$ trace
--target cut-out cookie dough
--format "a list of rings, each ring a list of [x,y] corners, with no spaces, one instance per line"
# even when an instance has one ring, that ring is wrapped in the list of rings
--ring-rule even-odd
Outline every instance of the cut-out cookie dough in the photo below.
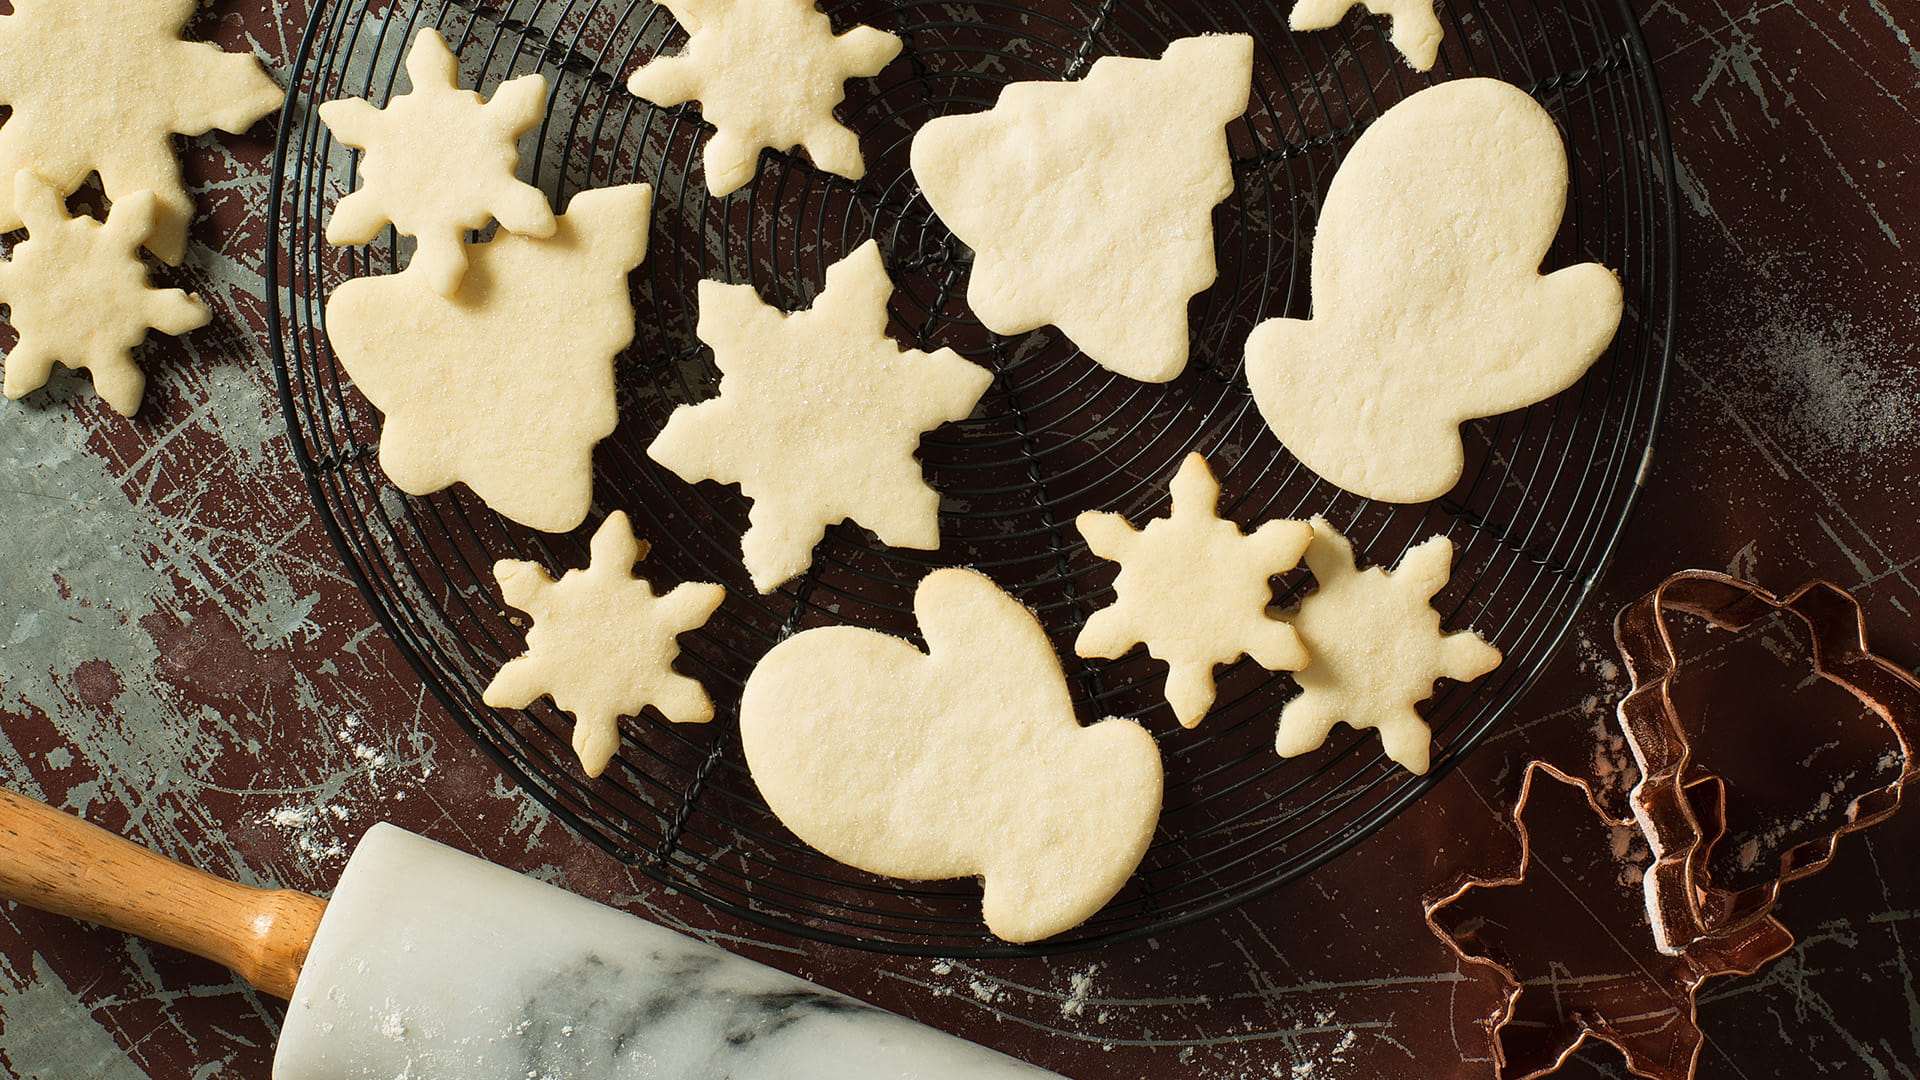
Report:
[[[1471,631],[1444,633],[1430,599],[1449,581],[1453,549],[1450,539],[1436,535],[1407,551],[1391,573],[1380,567],[1357,571],[1351,544],[1322,518],[1316,518],[1305,559],[1319,586],[1290,617],[1313,662],[1293,676],[1303,690],[1282,709],[1275,749],[1286,758],[1319,748],[1336,722],[1378,730],[1387,756],[1415,774],[1425,774],[1430,760],[1430,730],[1414,706],[1432,696],[1435,679],[1445,676],[1465,683],[1496,669],[1502,654]]]
[[[18,171],[30,168],[66,198],[95,171],[109,200],[117,202],[143,190],[154,192],[158,210],[144,246],[164,262],[176,266],[183,257],[193,204],[182,184],[171,136],[203,134],[214,128],[240,134],[281,104],[284,94],[252,55],[226,53],[211,44],[181,41],[179,33],[198,8],[197,0],[14,0],[12,14],[0,17],[0,103],[14,110],[0,128],[0,233],[23,227],[12,185]]]
[[[1095,362],[1121,375],[1148,382],[1166,382],[1186,368],[1189,346],[1188,303],[1217,278],[1212,211],[1235,186],[1224,127],[1245,112],[1250,95],[1252,40],[1244,34],[1176,39],[1160,60],[1102,57],[1079,82],[1014,82],[988,112],[932,119],[915,136],[909,153],[914,176],[936,214],[975,254],[966,300],[981,322],[994,333],[1015,335],[1053,323]]]
[[[815,8],[812,0],[659,0],[691,35],[686,49],[678,55],[655,59],[632,73],[626,86],[632,94],[667,107],[699,99],[702,117],[716,129],[705,145],[703,163],[708,190],[715,198],[733,192],[753,177],[761,148],[784,150],[800,146],[819,169],[854,179],[864,176],[865,166],[856,135],[834,118],[833,110],[843,99],[846,80],[877,75],[901,51],[899,37],[864,25],[834,36],[828,17]]]
[[[984,878],[983,912],[988,929],[1005,940],[1025,943],[1058,934],[1086,920],[1119,890],[1142,859],[1158,819],[1164,779],[1155,741],[1132,720],[1108,719],[1084,728],[1077,722],[1061,666],[1038,619],[984,576],[962,568],[929,573],[915,592],[914,609],[929,651],[880,633],[848,626],[807,630],[775,646],[749,676],[739,708],[742,743],[754,780],[776,816],[801,839],[838,861],[878,874],[921,881],[977,875]]]
[[[893,290],[876,243],[870,240],[827,270],[825,286],[810,309],[789,314],[764,304],[751,286],[701,281],[697,337],[711,347],[722,375],[718,398],[677,408],[648,449],[649,456],[691,483],[706,479],[736,484],[753,503],[741,547],[754,586],[767,593],[806,569],[828,525],[851,518],[892,546],[925,549],[939,547],[938,494],[925,480],[915,453],[924,432],[969,415],[992,381],[991,373],[944,348],[932,353],[902,349],[886,335],[887,301]]]
[[[1145,644],[1153,657],[1168,664],[1166,696],[1182,726],[1196,727],[1215,699],[1214,668],[1248,654],[1268,670],[1296,670],[1306,666],[1309,658],[1293,627],[1266,614],[1273,598],[1270,577],[1294,569],[1312,538],[1314,529],[1303,521],[1269,521],[1249,535],[1216,513],[1221,489],[1201,454],[1188,455],[1171,484],[1173,505],[1169,517],[1152,520],[1138,532],[1119,513],[1085,512],[1075,522],[1094,555],[1122,563],[1115,584],[1116,602],[1092,614],[1076,640],[1075,652],[1082,657],[1117,659],[1136,644]]]
[[[1542,276],[1539,272],[1564,212],[1568,182],[1566,153],[1552,118],[1524,92],[1504,82],[1478,78],[1448,82],[1416,93],[1382,115],[1357,141],[1333,179],[1319,219],[1312,252],[1312,319],[1272,319],[1256,327],[1246,344],[1247,376],[1257,404],[1276,435],[1299,460],[1332,483],[1368,498],[1412,503],[1442,496],[1458,481],[1465,461],[1459,426],[1469,419],[1503,413],[1549,398],[1575,383],[1611,341],[1621,316],[1623,295],[1618,277],[1598,263],[1583,263]]]
[[[1431,70],[1438,57],[1438,51],[1443,38],[1443,30],[1435,11],[1435,0],[1297,0],[1290,14],[1289,29],[1299,32],[1325,30],[1336,26],[1352,7],[1361,6],[1369,13],[1390,18],[1390,40],[1394,47],[1403,54],[1410,66],[1419,71]]]
[[[397,274],[353,279],[338,287],[326,306],[326,328],[333,349],[361,392],[384,414],[379,460],[386,474],[405,492],[423,496],[462,480],[496,512],[532,528],[558,533],[579,526],[590,508],[592,449],[617,426],[613,361],[635,332],[627,276],[645,255],[652,190],[643,184],[582,191],[574,196],[551,239],[504,234],[472,247],[470,265],[457,295],[440,297],[417,264]]]
[[[69,217],[61,193],[30,170],[20,170],[10,186],[30,236],[14,248],[11,261],[0,263],[0,304],[8,304],[19,341],[4,359],[4,394],[15,399],[44,385],[55,363],[90,371],[97,394],[120,414],[132,416],[142,400],[146,378],[131,356],[150,328],[175,336],[208,324],[212,315],[198,296],[178,289],[153,289],[137,252],[163,212],[153,191],[130,193],[114,203],[104,224],[88,216]]]
[[[568,571],[556,583],[538,563],[502,559],[493,568],[506,604],[532,616],[525,654],[506,663],[486,688],[482,700],[491,707],[521,709],[545,694],[576,719],[571,743],[587,776],[601,776],[619,745],[618,717],[636,715],[651,703],[672,723],[700,723],[713,719],[713,704],[701,683],[671,669],[679,653],[678,636],[703,625],[725,597],[725,589],[716,584],[684,583],[660,596],[632,570],[645,553],[633,534],[626,513],[610,513],[592,538],[590,566]]]
[[[419,266],[438,294],[454,296],[467,269],[466,233],[496,220],[510,232],[543,239],[554,235],[555,217],[543,192],[517,179],[520,138],[540,122],[545,112],[546,82],[535,73],[499,85],[490,101],[457,86],[459,61],[438,32],[430,28],[418,32],[404,61],[411,89],[380,108],[356,97],[322,103],[318,114],[336,139],[365,153],[359,169],[360,188],[339,201],[326,225],[326,239],[333,244],[352,245],[370,243],[388,223],[419,241],[408,268]]]

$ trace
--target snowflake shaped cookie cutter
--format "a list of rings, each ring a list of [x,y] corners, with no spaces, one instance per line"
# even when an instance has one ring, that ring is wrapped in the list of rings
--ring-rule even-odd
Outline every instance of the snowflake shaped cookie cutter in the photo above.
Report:
[[[151,329],[175,336],[208,324],[212,312],[194,293],[152,287],[138,252],[164,212],[154,191],[139,191],[115,201],[104,223],[85,215],[70,217],[58,188],[26,169],[13,178],[16,209],[28,227],[29,238],[14,247],[11,261],[0,262],[0,302],[10,307],[10,321],[20,335],[16,346],[3,357],[5,396],[15,399],[44,385],[55,363],[90,371],[97,394],[120,414],[131,416],[141,403],[147,379],[131,353]]]
[[[255,57],[178,37],[199,6],[198,0],[146,0],[133,6],[114,0],[15,0],[12,14],[0,16],[0,103],[14,110],[0,128],[0,232],[23,226],[12,184],[19,170],[29,168],[51,184],[63,199],[78,189],[90,173],[98,172],[105,195],[115,203],[142,190],[153,192],[158,209],[144,246],[165,263],[178,266],[183,256],[194,204],[183,186],[171,136],[203,134],[215,128],[237,135],[281,105],[285,95]]]
[[[543,192],[517,179],[520,138],[545,118],[546,80],[534,73],[501,84],[490,99],[458,87],[459,60],[436,29],[424,28],[417,34],[404,60],[411,88],[380,108],[355,97],[320,104],[319,115],[336,140],[365,152],[359,169],[361,186],[338,202],[326,225],[326,240],[339,246],[370,243],[387,224],[418,241],[412,260],[425,270],[436,293],[454,297],[468,267],[464,234],[496,220],[509,232],[542,239],[554,236],[557,220]]]
[[[1540,790],[1563,786],[1576,791],[1600,826],[1635,828],[1605,811],[1587,782],[1537,759],[1526,766],[1518,798],[1507,818],[1520,845],[1516,860],[1486,873],[1462,872],[1426,896],[1421,905],[1429,930],[1464,964],[1492,972],[1502,991],[1499,1003],[1483,1020],[1498,1080],[1529,1080],[1554,1072],[1590,1037],[1620,1050],[1631,1073],[1656,1080],[1685,1080],[1692,1075],[1704,1038],[1697,1024],[1697,990],[1709,977],[1752,974],[1793,946],[1793,936],[1776,920],[1766,916],[1737,931],[1697,942],[1678,954],[1663,954],[1647,943],[1648,958],[1635,958],[1635,971],[1588,979],[1583,972],[1550,983],[1557,1023],[1528,1023],[1524,1041],[1508,1039],[1527,988],[1518,971],[1479,942],[1479,929],[1451,930],[1442,925],[1441,913],[1475,891],[1519,887],[1530,881],[1536,839],[1526,820]],[[1600,851],[1599,858],[1614,859],[1612,851]]]
[[[1633,814],[1657,857],[1645,878],[1647,907],[1661,951],[1672,953],[1741,932],[1767,919],[1784,885],[1816,872],[1832,861],[1839,837],[1882,821],[1900,807],[1904,787],[1920,772],[1920,680],[1868,648],[1863,610],[1852,596],[1832,583],[1815,580],[1783,598],[1730,575],[1698,570],[1677,573],[1620,612],[1615,623],[1615,640],[1631,676],[1631,689],[1617,706],[1617,716],[1643,776],[1629,796]],[[1687,719],[1672,694],[1675,677],[1686,666],[1675,646],[1670,619],[1674,613],[1690,615],[1719,629],[1737,633],[1778,612],[1792,615],[1811,633],[1813,672],[1847,691],[1885,723],[1897,742],[1902,765],[1893,782],[1852,798],[1838,827],[1782,851],[1776,876],[1740,890],[1715,885],[1707,861],[1724,828],[1726,785],[1694,759]],[[1690,790],[1710,782],[1713,799],[1706,820]]]
[[[1272,600],[1271,577],[1295,569],[1313,537],[1313,527],[1304,521],[1266,521],[1250,534],[1217,514],[1221,488],[1201,453],[1190,453],[1171,482],[1172,509],[1138,530],[1121,514],[1091,511],[1080,514],[1075,523],[1095,556],[1120,563],[1115,602],[1091,615],[1078,636],[1074,650],[1082,657],[1116,659],[1138,644],[1169,666],[1165,694],[1183,728],[1193,728],[1203,719],[1215,700],[1214,668],[1248,655],[1268,670],[1299,670],[1310,661],[1294,627],[1267,614]]]

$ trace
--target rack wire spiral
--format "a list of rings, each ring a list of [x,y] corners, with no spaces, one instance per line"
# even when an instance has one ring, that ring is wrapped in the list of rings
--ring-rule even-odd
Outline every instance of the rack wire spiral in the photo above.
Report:
[[[1427,789],[1488,732],[1547,661],[1609,558],[1648,459],[1662,401],[1676,298],[1674,171],[1650,59],[1626,0],[1441,0],[1447,43],[1431,77],[1410,72],[1385,40],[1383,19],[1348,18],[1336,31],[1294,35],[1272,0],[824,0],[837,30],[859,22],[901,35],[904,54],[876,79],[852,81],[839,115],[859,134],[870,169],[858,183],[818,171],[799,154],[764,153],[756,181],[725,200],[708,197],[698,164],[705,131],[696,105],[662,109],[624,93],[625,75],[686,36],[653,0],[319,0],[299,45],[274,168],[268,274],[277,371],[296,450],[327,528],[384,626],[447,709],[512,776],[582,835],[653,877],[756,923],[822,940],[891,952],[964,956],[1032,954],[1136,938],[1219,912],[1302,875],[1370,834]],[[396,271],[406,255],[391,235],[360,250],[327,247],[321,230],[333,203],[355,185],[356,158],[318,123],[317,104],[350,95],[382,104],[395,93],[406,46],[420,26],[440,27],[463,60],[462,84],[484,90],[533,70],[549,78],[549,113],[523,164],[559,209],[580,189],[645,180],[657,188],[651,252],[632,280],[639,332],[619,361],[621,428],[596,451],[596,514],[575,534],[548,537],[505,522],[460,488],[425,498],[401,497],[377,470],[378,415],[351,387],[326,343],[323,300],[348,277]],[[1627,312],[1614,344],[1578,386],[1529,410],[1468,424],[1466,476],[1448,497],[1415,507],[1377,504],[1337,490],[1297,464],[1261,423],[1241,375],[1240,346],[1258,320],[1307,314],[1311,223],[1342,153],[1383,109],[1432,81],[1491,74],[1527,88],[1560,123],[1572,164],[1568,213],[1546,266],[1598,259],[1623,277]],[[892,882],[835,863],[795,840],[764,808],[739,753],[732,714],[750,665],[782,636],[817,624],[860,624],[915,639],[910,592],[929,567],[974,565],[1037,612],[1065,659],[1081,717],[1136,716],[1160,739],[1169,781],[1161,828],[1134,881],[1090,923],[1047,943],[1015,947],[993,939],[979,922],[977,882]],[[1076,78],[1100,55],[1158,56],[1174,37],[1248,31],[1257,39],[1252,107],[1228,129],[1238,187],[1215,213],[1221,276],[1191,307],[1192,366],[1167,386],[1140,384],[1102,371],[1051,328],[1007,339],[986,333],[963,305],[969,254],[931,213],[906,168],[908,140],[928,118],[989,107],[1009,81]],[[1469,686],[1446,684],[1426,708],[1435,733],[1434,769],[1415,778],[1382,757],[1375,736],[1340,729],[1322,751],[1286,761],[1273,753],[1274,718],[1294,684],[1247,661],[1220,670],[1216,710],[1191,733],[1173,723],[1161,698],[1163,667],[1139,653],[1111,662],[1074,660],[1070,642],[1088,615],[1111,600],[1114,566],[1089,555],[1071,522],[1087,508],[1158,517],[1179,459],[1197,449],[1211,459],[1237,522],[1325,513],[1376,564],[1436,532],[1456,540],[1455,577],[1437,601],[1449,627],[1474,626],[1507,655],[1500,671]],[[876,235],[896,282],[889,333],[914,348],[952,347],[996,373],[975,416],[927,435],[920,456],[943,501],[940,551],[888,550],[852,524],[833,527],[804,578],[765,598],[746,584],[737,549],[748,505],[735,488],[682,483],[643,452],[674,406],[711,397],[719,374],[694,333],[696,281],[748,282],[783,309],[806,307],[832,261]],[[569,719],[544,702],[523,713],[485,708],[480,691],[524,639],[499,602],[489,567],[498,558],[534,559],[554,571],[584,565],[591,528],[611,509],[625,509],[654,551],[642,569],[661,589],[686,579],[724,582],[730,598],[705,630],[684,636],[680,669],[708,685],[720,710],[712,725],[671,725],[652,712],[624,722],[621,754],[599,781],[581,777],[568,752]],[[1300,574],[1279,580],[1281,602],[1304,585]]]

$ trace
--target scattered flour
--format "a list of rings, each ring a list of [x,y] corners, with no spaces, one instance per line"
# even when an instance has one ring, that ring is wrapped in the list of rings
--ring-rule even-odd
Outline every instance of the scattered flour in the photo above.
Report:
[[[273,808],[262,817],[263,822],[281,830],[293,847],[309,859],[317,863],[344,858],[348,852],[343,839],[333,833],[334,826],[348,819],[347,809],[334,805],[289,805]]]
[[[1069,994],[1061,1001],[1060,1012],[1063,1017],[1079,1017],[1085,1012],[1093,985],[1093,978],[1101,966],[1101,963],[1092,963],[1084,971],[1069,973]]]
[[[1784,441],[1790,449],[1817,464],[1834,468],[1880,458],[1920,437],[1920,380],[1915,379],[1909,365],[1888,362],[1895,345],[1890,334],[1859,326],[1845,313],[1827,316],[1789,301],[1777,305],[1734,333],[1733,354],[1753,377],[1729,377],[1716,385],[1744,415]]]

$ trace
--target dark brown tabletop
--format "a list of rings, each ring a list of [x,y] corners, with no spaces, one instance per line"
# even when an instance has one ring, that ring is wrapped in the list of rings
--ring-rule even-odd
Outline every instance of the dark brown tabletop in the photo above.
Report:
[[[1626,680],[1610,639],[1612,613],[1677,568],[1724,569],[1778,590],[1826,577],[1859,597],[1877,649],[1907,667],[1920,662],[1920,371],[1912,363],[1920,283],[1905,245],[1920,244],[1920,11],[1904,0],[1830,4],[1668,0],[1639,6],[1672,123],[1679,173],[1683,274],[1668,410],[1644,497],[1613,566],[1555,663],[1471,759],[1389,827],[1306,879],[1236,911],[1144,942],[1046,959],[965,962],[890,958],[787,939],[722,916],[638,877],[572,834],[506,781],[445,715],[379,630],[321,529],[290,451],[267,358],[261,276],[271,120],[246,136],[184,140],[182,157],[203,209],[184,268],[159,275],[210,300],[214,325],[144,352],[151,388],[136,420],[115,416],[72,376],[0,411],[0,781],[216,874],[325,892],[363,829],[386,819],[1080,1079],[1486,1077],[1493,982],[1443,948],[1422,923],[1419,895],[1456,870],[1510,861],[1516,844],[1503,818],[1529,759],[1595,779],[1616,806],[1630,761],[1609,720]],[[1920,1066],[1918,810],[1841,841],[1833,867],[1786,889],[1777,913],[1797,942],[1758,976],[1710,980],[1701,991],[1701,1078],[1912,1077]],[[266,1078],[282,1008],[213,965],[48,915],[0,909],[0,1074],[48,1080]],[[1820,693],[1790,632],[1777,626],[1743,643],[1704,640],[1702,754],[1736,784],[1729,823],[1755,846],[1727,852],[1730,873],[1752,872],[1767,846],[1818,828],[1884,760],[1891,738]],[[1467,910],[1538,993],[1642,976],[1645,932],[1614,862],[1578,858],[1578,802],[1543,798],[1533,824],[1543,868],[1512,896]],[[299,16],[215,0],[193,28],[199,36],[260,55],[284,83]],[[1624,1075],[1619,1054],[1591,1043],[1561,1070],[1568,1078]],[[1619,938],[1620,950],[1582,948],[1596,936]]]

